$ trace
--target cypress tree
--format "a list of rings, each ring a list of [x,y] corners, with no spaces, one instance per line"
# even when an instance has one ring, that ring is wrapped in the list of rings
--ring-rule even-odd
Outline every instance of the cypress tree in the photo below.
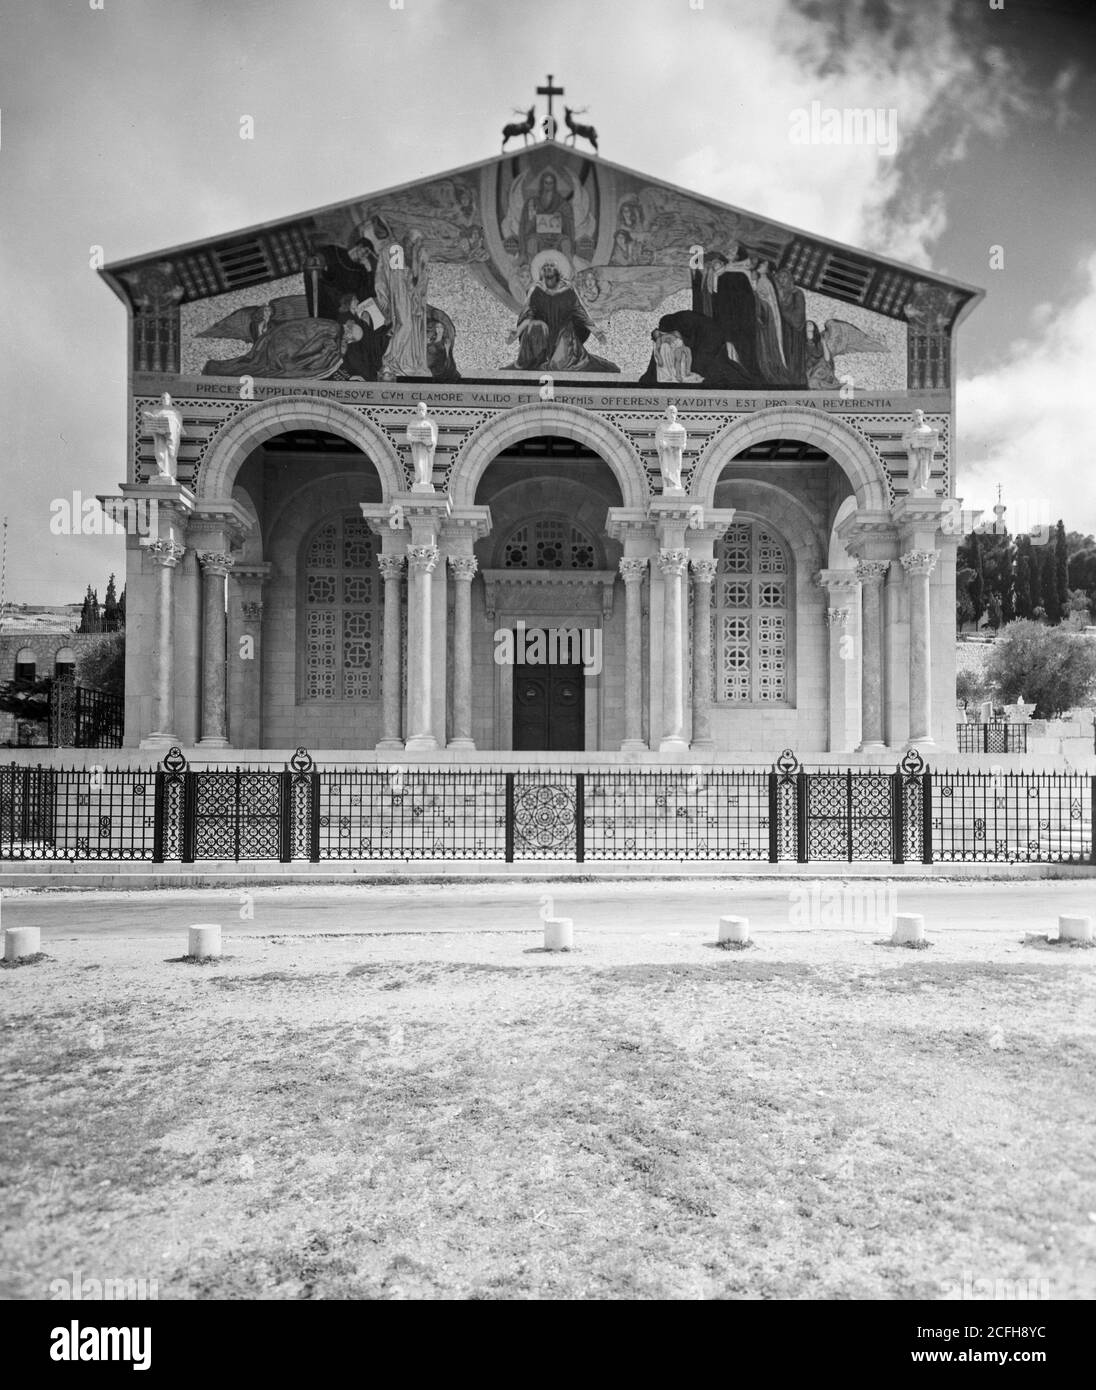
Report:
[[[1031,611],[1028,616],[1035,617],[1035,610],[1042,608],[1045,614],[1045,601],[1043,591],[1040,562],[1040,558],[1032,544],[1030,537],[1025,537],[1025,548],[1028,561],[1028,579]]]
[[[1031,619],[1033,607],[1031,588],[1031,577],[1030,540],[1026,537],[1018,537],[1016,544],[1016,556],[1014,574],[1014,589],[1015,593],[1014,608],[1015,617],[1021,619]]]
[[[112,572],[109,578],[104,601],[102,619],[103,631],[108,633],[116,630],[118,626],[116,585],[115,576]]]
[[[1069,597],[1069,557],[1066,534],[1063,521],[1059,519],[1056,529],[1055,540],[1055,570],[1059,607],[1063,616],[1068,611]]]
[[[979,621],[985,609],[985,579],[981,545],[977,533],[973,531],[970,537],[970,566],[974,573],[974,577],[970,583],[968,589],[973,609],[975,624]]]
[[[1064,611],[1059,598],[1057,576],[1057,567],[1056,546],[1049,543],[1039,547],[1039,567],[1044,606],[1048,623],[1056,626],[1061,620]]]

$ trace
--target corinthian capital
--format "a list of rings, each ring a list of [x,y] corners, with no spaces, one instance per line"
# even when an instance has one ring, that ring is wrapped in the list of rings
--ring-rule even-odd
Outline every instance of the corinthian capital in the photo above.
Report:
[[[147,548],[149,553],[157,563],[167,567],[175,567],[185,554],[185,547],[171,539],[166,540],[157,540],[150,543]]]
[[[204,572],[219,576],[227,575],[233,566],[233,559],[227,552],[202,551],[197,553],[199,562]]]
[[[390,579],[395,580],[400,579],[405,561],[403,556],[387,554],[378,555],[377,563],[381,574],[386,581]]]
[[[470,582],[478,569],[478,562],[475,556],[449,556],[449,564],[454,577],[459,580]]]
[[[408,545],[407,550],[409,566],[414,572],[427,574],[433,572],[439,557],[438,547],[432,543],[423,545]]]
[[[699,583],[712,583],[717,573],[718,563],[715,559],[694,559],[691,563],[695,581]]]
[[[862,561],[857,562],[856,573],[858,578],[862,583],[874,585],[881,584],[886,575],[889,568],[889,561]]]
[[[662,574],[667,577],[683,575],[686,571],[689,560],[689,553],[687,549],[668,549],[659,551],[658,560],[658,565]]]
[[[619,570],[626,585],[641,582],[647,571],[648,561],[646,557],[622,557],[619,561]]]
[[[900,556],[900,562],[908,575],[930,575],[938,559],[938,551],[910,551]]]

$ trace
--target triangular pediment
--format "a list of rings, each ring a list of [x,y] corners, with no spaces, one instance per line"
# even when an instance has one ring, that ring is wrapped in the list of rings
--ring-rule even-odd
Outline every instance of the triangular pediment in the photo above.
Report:
[[[925,282],[955,292],[955,312],[981,292],[977,288],[804,231],[554,142],[542,142],[470,165],[314,210],[109,265],[104,274],[126,286],[133,271],[171,264],[187,302],[269,282],[297,273],[318,238],[346,242],[371,214],[385,216],[397,237],[420,228],[431,259],[446,263],[475,262],[485,248],[494,259],[506,254],[505,235],[494,223],[506,220],[506,196],[545,170],[564,170],[581,206],[587,264],[608,265],[613,258],[615,233],[627,230],[632,207],[652,213],[657,222],[634,257],[652,253],[656,264],[687,266],[689,247],[700,244],[709,249],[733,240],[791,270],[798,285],[894,318],[903,318],[905,306]],[[484,228],[483,248],[469,236],[473,225]],[[616,260],[628,254],[618,245]]]
[[[619,384],[677,384],[729,389],[836,391],[845,376],[872,389],[902,389],[908,378],[907,330],[922,337],[918,385],[948,386],[949,333],[981,291],[781,224],[555,142],[541,141],[459,169],[286,218],[108,266],[102,273],[136,315],[134,362],[137,372],[206,377],[455,383],[558,375]]]

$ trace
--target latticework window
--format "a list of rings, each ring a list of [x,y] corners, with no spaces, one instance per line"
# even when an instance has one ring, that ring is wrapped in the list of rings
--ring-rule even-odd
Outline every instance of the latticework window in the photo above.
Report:
[[[758,523],[744,522],[731,526],[717,551],[719,563],[713,591],[715,691],[717,701],[750,704],[786,704],[789,698],[788,672],[790,657],[789,605],[791,577],[786,548],[776,536]]]
[[[326,700],[366,700],[377,696],[380,581],[374,564],[374,540],[363,517],[351,513],[327,522],[312,536],[304,558],[304,698]]]
[[[549,517],[526,523],[515,529],[503,547],[503,568],[544,569],[595,569],[597,564],[597,547],[589,533],[566,519]]]

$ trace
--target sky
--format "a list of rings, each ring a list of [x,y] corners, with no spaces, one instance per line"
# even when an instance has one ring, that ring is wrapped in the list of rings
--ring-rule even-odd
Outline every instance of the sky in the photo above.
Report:
[[[614,162],[810,231],[984,287],[987,296],[959,329],[957,488],[967,507],[991,507],[1000,483],[1006,503],[1096,533],[1096,475],[1087,430],[1096,364],[1096,16],[1094,0],[590,0],[229,0],[0,0],[0,513],[8,516],[5,599],[19,602],[68,603],[125,567],[119,539],[51,534],[55,503],[112,491],[125,479],[126,311],[91,267],[99,247],[108,263],[351,198],[483,159],[498,151],[501,127],[550,73],[598,130],[601,153]],[[897,146],[797,144],[791,137],[795,111],[825,106],[895,112]],[[253,117],[254,139],[240,139],[241,117]]]

